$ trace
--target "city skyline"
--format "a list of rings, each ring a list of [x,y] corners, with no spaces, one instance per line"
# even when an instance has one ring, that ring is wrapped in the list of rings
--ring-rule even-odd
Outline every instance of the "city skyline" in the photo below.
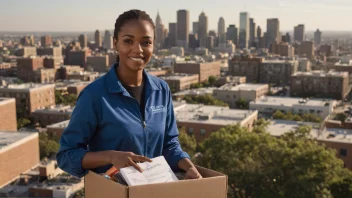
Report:
[[[216,9],[212,1],[192,2],[183,0],[166,3],[160,0],[146,1],[123,2],[123,6],[120,5],[121,1],[103,0],[98,2],[78,0],[73,0],[69,1],[65,0],[47,3],[47,1],[39,0],[34,0],[25,2],[17,0],[6,0],[1,2],[0,15],[0,31],[75,31],[90,31],[97,29],[113,29],[116,18],[125,11],[132,9],[140,9],[146,11],[154,21],[158,11],[165,28],[169,24],[177,21],[177,11],[183,9],[188,10],[190,15],[189,31],[192,32],[192,23],[199,20],[197,19],[203,10],[208,18],[208,30],[217,30],[217,24],[220,17],[224,18],[226,28],[231,24],[239,25],[239,12],[248,12],[251,18],[255,19],[257,25],[261,27],[263,31],[266,31],[266,20],[269,18],[279,18],[280,22],[280,31],[293,31],[294,26],[304,23],[306,31],[312,31],[319,29],[322,31],[351,31],[352,27],[346,26],[345,20],[352,17],[352,13],[345,12],[352,9],[352,1],[346,0],[328,0],[318,1],[314,0],[308,1],[299,0],[294,2],[290,2],[286,0],[268,0],[257,2],[253,0],[249,0],[244,3],[238,0],[220,0],[216,2]]]

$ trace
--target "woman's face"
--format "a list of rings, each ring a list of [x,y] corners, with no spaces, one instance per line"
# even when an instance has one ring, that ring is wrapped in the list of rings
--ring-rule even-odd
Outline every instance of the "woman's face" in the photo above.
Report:
[[[154,29],[150,22],[143,20],[129,20],[123,25],[118,33],[118,38],[116,41],[114,38],[114,44],[119,54],[119,63],[127,69],[134,71],[142,70],[148,62],[149,62],[153,52],[154,33]]]

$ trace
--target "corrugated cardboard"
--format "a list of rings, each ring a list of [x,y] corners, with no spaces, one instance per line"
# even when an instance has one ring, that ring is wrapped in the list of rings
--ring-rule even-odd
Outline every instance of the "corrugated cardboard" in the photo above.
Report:
[[[107,179],[91,171],[85,176],[85,197],[88,198],[199,198],[227,198],[227,176],[221,173],[212,170],[197,166],[198,171],[203,177],[203,179],[189,180],[182,180],[174,182],[156,184],[152,184],[136,186],[127,187],[113,181]]]

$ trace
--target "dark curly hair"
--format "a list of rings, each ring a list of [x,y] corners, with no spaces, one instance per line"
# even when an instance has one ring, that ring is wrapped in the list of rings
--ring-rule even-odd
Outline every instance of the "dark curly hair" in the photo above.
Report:
[[[116,19],[114,33],[114,37],[117,41],[118,37],[118,33],[123,25],[128,21],[131,20],[145,20],[149,22],[151,22],[150,23],[154,29],[154,33],[155,31],[155,25],[153,21],[148,14],[144,11],[143,11],[135,9],[124,12],[123,14],[122,14]],[[119,56],[117,55],[116,61],[118,62],[119,60]],[[155,33],[154,35],[154,40],[155,38]]]

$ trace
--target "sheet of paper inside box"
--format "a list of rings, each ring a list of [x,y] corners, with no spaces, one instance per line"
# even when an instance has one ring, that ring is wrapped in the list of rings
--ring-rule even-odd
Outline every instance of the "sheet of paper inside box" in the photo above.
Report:
[[[178,178],[177,178],[172,170],[163,156],[158,157],[154,158],[153,157],[152,162],[137,163],[144,171],[141,173],[138,171],[133,167],[128,167],[120,169],[120,172],[124,179],[130,187],[131,186],[142,185],[147,184],[162,183],[176,181],[178,181]]]

